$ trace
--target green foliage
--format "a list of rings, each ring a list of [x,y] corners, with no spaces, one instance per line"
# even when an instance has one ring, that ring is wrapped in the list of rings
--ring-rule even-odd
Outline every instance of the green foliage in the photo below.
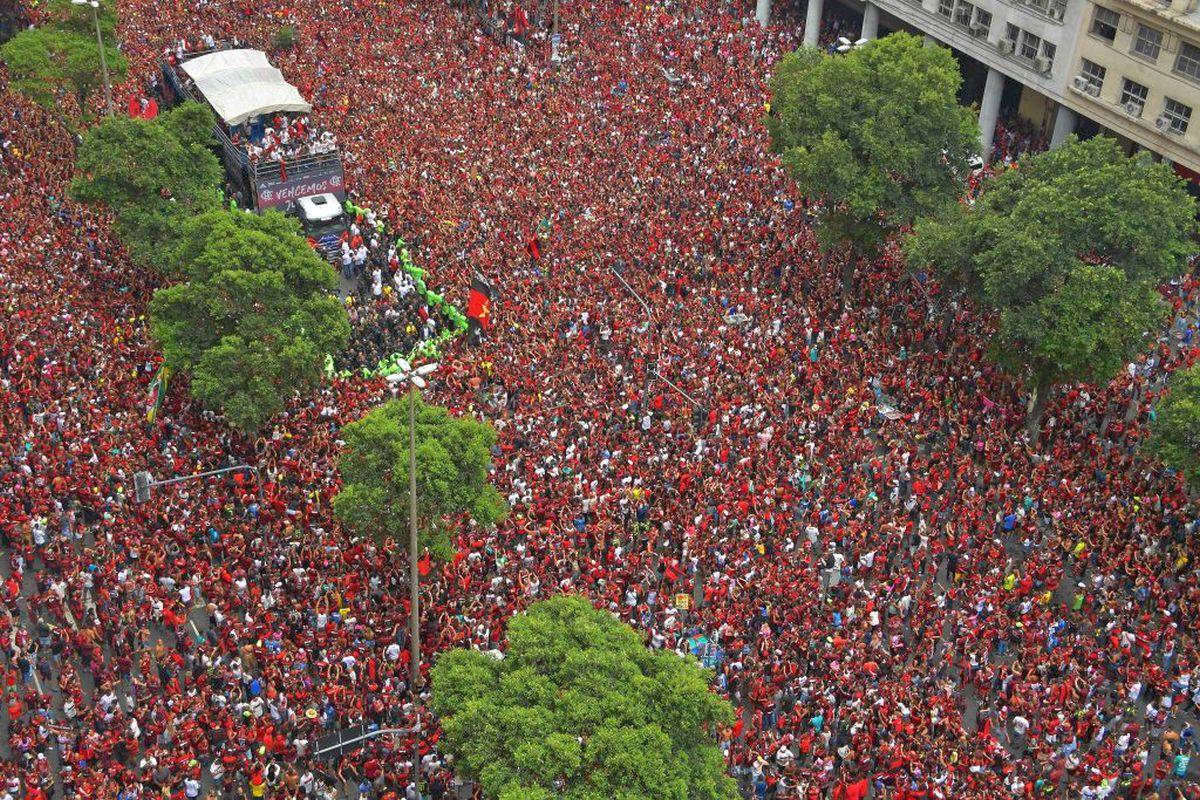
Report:
[[[1001,340],[995,343],[995,358],[1001,365],[1018,372],[1031,366],[1036,380],[1052,384],[1067,381],[1098,381],[1110,379],[1143,344],[1147,333],[1161,326],[1168,309],[1150,284],[1132,281],[1117,268],[1106,265],[1081,264],[1065,280],[1060,288],[1027,305],[1004,308],[1000,320]]]
[[[326,355],[342,347],[351,333],[345,309],[332,293],[337,279],[329,265],[316,255],[301,236],[296,222],[275,211],[259,215],[217,209],[187,218],[177,232],[177,243],[163,260],[170,272],[185,281],[156,291],[150,305],[152,335],[162,346],[166,363],[193,374],[192,393],[209,408],[224,413],[230,424],[244,431],[254,431],[283,408],[288,397],[311,390],[322,380]]]
[[[963,288],[985,308],[999,314],[993,350],[996,361],[1012,371],[1029,376],[1037,398],[1029,420],[1034,427],[1051,387],[1062,382],[1107,380],[1143,346],[1147,332],[1161,324],[1167,309],[1152,285],[1182,272],[1194,248],[1195,203],[1168,167],[1143,157],[1127,158],[1113,140],[1099,137],[1083,142],[1073,140],[1055,150],[1022,159],[1016,167],[992,179],[972,208],[961,206],[918,224],[904,244],[911,267],[933,271],[950,284]]]
[[[140,118],[118,117],[106,119],[87,133],[78,151],[77,166],[80,176],[73,181],[72,190],[76,197],[85,202],[106,204],[119,214],[132,206],[150,206],[161,201],[179,203],[194,212],[216,207],[221,202],[218,189],[223,173],[219,162],[208,146],[211,142],[213,117],[209,109],[189,101],[149,121]]]
[[[151,121],[136,118],[120,117],[106,119],[87,133],[77,155],[78,177],[72,182],[71,193],[84,202],[107,205],[116,215],[116,229],[135,260],[175,277],[183,275],[178,259],[172,258],[173,241],[189,216],[220,207],[221,165],[211,150],[213,115],[207,108],[189,101]]]
[[[773,152],[779,153],[802,193],[824,202],[816,230],[825,248],[847,243],[860,253],[870,253],[881,245],[889,231],[936,211],[956,198],[978,144],[978,127],[971,113],[954,100],[962,78],[950,50],[924,47],[920,37],[898,32],[836,57],[808,47],[787,55],[778,65],[770,84],[773,99],[767,123]]]
[[[94,37],[95,31],[91,7],[87,5],[77,5],[69,0],[46,0],[44,7],[46,18],[51,21],[54,27],[73,31]],[[117,21],[117,16],[115,12],[116,3],[111,1],[101,3],[97,10],[97,16],[103,36],[107,39],[115,36]]]
[[[137,263],[152,267],[161,273],[168,274],[165,261],[173,249],[178,232],[191,215],[188,208],[178,203],[155,197],[146,202],[124,208],[115,219],[114,228],[132,257]]]
[[[285,408],[285,400],[297,391],[305,391],[316,385],[321,377],[320,365],[324,357],[311,340],[297,333],[282,329],[277,331],[269,343],[262,340],[248,340],[236,335],[227,336],[214,346],[204,351],[192,371],[191,393],[206,406],[223,413],[227,422],[234,428],[247,432],[258,430],[265,422]]]
[[[17,34],[0,48],[0,57],[7,65],[12,87],[18,92],[44,108],[53,108],[60,90],[65,80],[65,73],[57,59],[53,57],[50,45],[54,35],[43,29],[26,29]]]
[[[487,799],[565,798],[571,800],[732,800],[737,792],[714,741],[719,729],[735,719],[730,705],[709,690],[707,673],[693,660],[671,652],[647,650],[639,633],[581,597],[562,596],[538,603],[509,621],[506,657],[500,661],[478,651],[462,649],[445,652],[433,668],[433,708],[441,717],[447,749],[454,755],[459,772],[480,781]]]
[[[22,31],[0,47],[0,58],[6,63],[14,89],[45,108],[59,107],[65,92],[72,92],[81,111],[87,115],[89,98],[103,83],[100,54],[89,9],[82,11],[70,6],[70,11],[59,20],[43,26]],[[115,83],[123,78],[127,69],[127,62],[123,54],[116,48],[111,13],[101,16],[102,31],[106,27],[104,52],[111,80]]]
[[[1147,453],[1163,462],[1167,466],[1182,474],[1193,489],[1200,487],[1200,366],[1193,366],[1188,369],[1176,372],[1171,378],[1168,389],[1155,408],[1155,417],[1150,426],[1150,436],[1145,443]]]
[[[332,502],[336,516],[356,534],[407,542],[409,503],[409,403],[416,402],[416,465],[419,525],[429,547],[437,541],[439,525],[447,518],[465,513],[481,525],[493,525],[506,514],[505,503],[488,479],[495,433],[491,426],[470,417],[453,417],[445,408],[428,405],[412,396],[403,400],[393,400],[343,428],[341,437],[345,444],[339,463],[344,486]]]
[[[288,50],[295,46],[297,39],[297,33],[296,28],[292,25],[284,25],[276,30],[271,39],[271,44],[274,50]]]
[[[177,231],[175,245],[164,258],[165,271],[172,276],[185,276],[193,281],[210,282],[222,272],[262,271],[262,265],[270,265],[271,272],[277,272],[289,291],[303,296],[321,290],[331,291],[337,288],[337,278],[330,266],[309,247],[298,248],[297,244],[306,244],[297,221],[277,211],[267,211],[262,214],[232,213],[224,209],[215,209],[190,220]]]

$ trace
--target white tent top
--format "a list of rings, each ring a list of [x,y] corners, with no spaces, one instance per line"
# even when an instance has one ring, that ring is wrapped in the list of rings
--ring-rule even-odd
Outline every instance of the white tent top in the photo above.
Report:
[[[192,78],[200,92],[226,124],[235,125],[255,116],[279,111],[290,112],[310,112],[311,108],[296,88],[286,81],[279,70],[270,64],[264,52],[247,49],[236,49],[215,52],[186,61],[182,65],[183,71]]]

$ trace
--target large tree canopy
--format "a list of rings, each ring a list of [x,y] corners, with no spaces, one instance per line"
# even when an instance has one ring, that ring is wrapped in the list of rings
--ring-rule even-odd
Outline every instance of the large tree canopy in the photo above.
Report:
[[[773,152],[779,153],[802,193],[823,202],[816,229],[824,247],[847,244],[860,253],[870,253],[880,246],[889,232],[956,200],[971,158],[978,148],[978,127],[971,112],[955,101],[961,79],[958,65],[948,49],[924,47],[921,38],[897,32],[844,55],[830,55],[814,49],[803,48],[781,59],[770,82],[772,101],[767,123]]]
[[[585,597],[562,596],[535,604],[509,621],[505,656],[501,661],[475,650],[460,649],[444,653],[433,668],[433,707],[442,719],[446,748],[454,755],[457,770],[481,782],[485,797],[495,800],[728,800],[738,796],[715,740],[720,728],[733,722],[732,707],[710,691],[707,673],[691,658],[682,658],[672,651],[648,650],[639,634],[607,612],[596,610]]]
[[[170,259],[175,239],[188,217],[220,206],[221,165],[208,146],[212,139],[213,117],[208,109],[191,101],[157,117],[154,121],[124,117],[106,119],[87,133],[77,155],[78,176],[72,183],[72,195],[85,202],[107,206],[115,213],[117,230],[132,255],[140,262],[177,277],[183,274],[177,259]]]
[[[999,364],[1029,379],[1034,394],[1029,420],[1031,431],[1036,429],[1053,385],[1067,382],[1108,380],[1146,341],[1147,334],[1159,326],[1168,310],[1153,285],[1184,271],[1187,257],[1194,251],[1195,204],[1170,168],[1142,156],[1127,158],[1113,139],[1099,137],[1083,142],[1073,140],[1056,150],[1027,157],[989,182],[973,206],[958,206],[917,225],[905,244],[911,267],[932,270],[951,286],[965,289],[980,305],[998,315],[992,351]]]
[[[1193,489],[1200,487],[1200,366],[1194,366],[1175,373],[1171,378],[1168,390],[1158,403],[1150,427],[1151,434],[1145,445],[1147,452],[1182,475]]]
[[[253,431],[280,410],[294,393],[309,391],[322,379],[326,356],[343,346],[351,332],[345,308],[333,293],[337,279],[331,267],[314,253],[300,234],[298,223],[274,211],[260,215],[216,210],[185,219],[169,261],[171,270],[187,280],[156,291],[150,305],[152,334],[162,347],[166,363],[193,374],[192,391],[207,407],[223,412],[230,423],[243,430]]]
[[[21,31],[0,48],[0,57],[8,67],[10,80],[16,90],[46,108],[54,108],[62,102],[64,92],[71,92],[83,113],[89,113],[89,97],[102,85],[100,50],[95,34],[90,7],[73,5],[69,0],[52,0],[48,4],[48,22],[42,26]],[[126,59],[116,46],[115,31],[115,16],[105,5],[98,12],[99,23],[104,36],[104,52],[111,79],[115,83],[123,78],[127,69]]]
[[[438,527],[443,519],[465,513],[482,525],[491,525],[503,518],[506,504],[488,480],[496,434],[490,425],[470,417],[453,417],[445,408],[428,405],[415,396],[389,402],[343,428],[341,435],[344,445],[339,464],[344,486],[332,502],[336,516],[357,534],[407,543],[409,496],[409,404],[415,402],[418,521],[427,544],[439,545]]]

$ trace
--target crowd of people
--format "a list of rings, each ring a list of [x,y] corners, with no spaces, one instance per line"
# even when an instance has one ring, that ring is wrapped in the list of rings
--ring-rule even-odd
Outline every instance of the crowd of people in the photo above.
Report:
[[[341,238],[341,292],[351,324],[351,337],[342,351],[333,357],[337,371],[374,371],[391,356],[410,354],[418,344],[435,339],[449,324],[442,313],[430,304],[402,263],[401,243],[382,231],[381,223],[374,211],[369,209],[354,215]]]
[[[258,118],[246,123],[241,133],[235,132],[231,138],[233,143],[244,148],[251,162],[267,161],[286,162],[309,156],[333,153],[337,151],[336,136],[330,131],[319,131],[312,126],[307,115],[277,115],[268,122]]]
[[[307,113],[278,111],[269,115],[260,114],[225,129],[233,145],[242,149],[251,163],[266,162],[289,162],[306,157],[329,154],[337,151],[337,139],[333,131],[317,127]],[[216,51],[242,47],[245,43],[237,36],[218,40],[207,32],[191,39],[181,38],[162,48],[161,58],[174,72],[175,78],[186,93],[199,97],[200,93],[190,75],[182,68],[190,58]],[[162,85],[157,70],[139,78],[153,96],[161,94]]]
[[[644,632],[650,646],[686,651],[707,640],[715,686],[739,711],[719,742],[744,792],[760,798],[1197,798],[1194,715],[1199,698],[1195,509],[1177,479],[1137,453],[1164,376],[1196,358],[1197,283],[1190,275],[1162,289],[1178,314],[1174,330],[1108,385],[1064,387],[1036,438],[1024,432],[1025,387],[987,362],[988,321],[928,280],[910,280],[894,249],[856,265],[849,291],[841,283],[843,253],[821,258],[801,198],[765,144],[765,81],[776,59],[799,43],[798,13],[760,29],[746,0],[635,3],[563,0],[558,25],[569,59],[554,61],[544,36],[517,47],[485,35],[468,6],[364,0],[122,1],[119,33],[134,76],[150,74],[162,43],[202,33],[265,45],[280,24],[296,26],[297,46],[276,58],[343,144],[350,192],[402,232],[435,289],[462,303],[475,270],[494,284],[493,325],[477,348],[460,339],[444,357],[427,399],[492,421],[498,433],[493,476],[512,512],[495,531],[460,525],[453,559],[435,565],[423,585],[423,676],[439,650],[503,645],[505,620],[528,603],[558,592],[582,592]],[[66,127],[6,89],[0,97],[0,269],[7,320],[0,334],[0,530],[4,541],[0,798],[470,797],[439,745],[426,688],[408,685],[406,555],[395,545],[356,540],[332,520],[339,428],[388,396],[381,379],[341,378],[282,413],[256,441],[238,437],[188,399],[185,380],[176,380],[160,414],[148,422],[145,397],[158,362],[144,310],[156,279],[131,266],[103,218],[66,198],[75,145]],[[180,476],[245,463],[259,470],[155,489],[150,502],[135,503],[133,473]],[[345,748],[328,742],[365,724],[399,730]]]

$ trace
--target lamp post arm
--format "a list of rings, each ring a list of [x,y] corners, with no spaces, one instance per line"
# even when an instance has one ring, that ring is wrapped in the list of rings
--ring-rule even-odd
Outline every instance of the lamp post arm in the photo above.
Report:
[[[250,465],[241,464],[230,467],[162,480],[152,481],[148,485],[152,487],[160,486],[204,478],[235,471],[245,470],[254,473],[257,480],[259,476],[259,472],[257,468]]]

